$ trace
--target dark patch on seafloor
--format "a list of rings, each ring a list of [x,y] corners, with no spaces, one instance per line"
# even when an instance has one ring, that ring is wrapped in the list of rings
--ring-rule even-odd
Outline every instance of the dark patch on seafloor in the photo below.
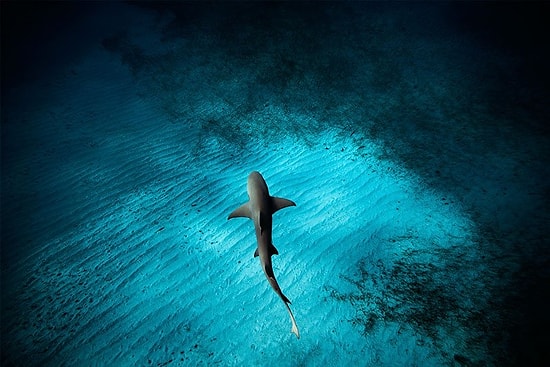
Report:
[[[473,246],[477,249],[483,248],[484,255],[479,256],[460,244],[453,247],[417,250],[409,249],[391,265],[385,264],[381,261],[372,264],[370,259],[364,258],[358,263],[357,273],[352,276],[344,275],[339,276],[354,286],[355,290],[350,292],[342,292],[329,285],[324,286],[328,296],[338,301],[349,302],[355,309],[356,315],[350,322],[358,327],[365,336],[372,332],[378,323],[395,323],[412,326],[420,336],[418,342],[423,343],[428,339],[436,349],[441,350],[441,356],[452,365],[454,361],[464,366],[484,366],[488,365],[509,366],[523,365],[544,366],[550,357],[545,346],[550,340],[545,331],[548,326],[546,305],[550,303],[549,274],[550,264],[547,259],[542,259],[536,268],[528,264],[517,268],[518,260],[513,254],[500,252],[498,240],[487,241],[488,233],[474,241]],[[464,342],[451,356],[444,351],[447,337],[458,333]],[[398,241],[416,241],[415,235],[390,240],[393,246]],[[493,247],[492,251],[487,251],[486,247]],[[466,277],[464,270],[469,269]],[[479,359],[488,357],[492,360]]]

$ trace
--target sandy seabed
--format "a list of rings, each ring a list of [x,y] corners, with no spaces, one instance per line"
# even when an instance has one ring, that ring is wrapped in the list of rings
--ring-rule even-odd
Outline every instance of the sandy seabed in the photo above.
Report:
[[[543,360],[535,342],[529,350],[515,333],[531,339],[526,314],[538,311],[528,293],[546,300],[538,285],[549,279],[547,248],[549,140],[538,113],[530,114],[521,109],[497,113],[469,89],[478,83],[470,62],[480,46],[468,38],[444,33],[441,37],[425,38],[438,24],[404,21],[421,11],[412,7],[394,11],[376,7],[377,17],[353,3],[342,9],[333,4],[314,11],[330,19],[329,30],[315,38],[319,30],[299,22],[301,12],[282,5],[274,8],[275,33],[261,21],[265,13],[248,4],[244,12],[210,14],[195,4],[187,22],[177,23],[179,13],[122,4],[103,4],[71,26],[84,35],[52,42],[53,55],[73,39],[89,46],[38,78],[11,86],[3,98],[2,125],[2,363],[7,365],[74,366],[118,365],[407,366],[482,366]],[[227,221],[227,215],[246,200],[246,178],[252,169],[263,173],[272,194],[293,200],[297,205],[274,214],[273,241],[281,254],[273,258],[275,276],[290,301],[302,338],[294,338],[285,308],[267,282],[253,253],[256,246],[252,223],[244,218]],[[483,55],[507,70],[509,60],[486,49]],[[224,22],[232,16],[242,22],[238,32]],[[420,66],[432,56],[439,59],[429,71]],[[410,26],[416,38],[397,31]],[[337,42],[344,33],[348,42]]]

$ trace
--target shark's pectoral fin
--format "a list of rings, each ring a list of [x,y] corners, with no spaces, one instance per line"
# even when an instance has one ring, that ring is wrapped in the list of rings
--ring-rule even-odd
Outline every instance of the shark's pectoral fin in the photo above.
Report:
[[[259,250],[257,247],[254,253],[254,257],[258,257],[259,255],[259,251],[257,250]]]
[[[249,208],[248,202],[235,209],[228,217],[228,219],[231,219],[237,217],[245,217],[252,218],[252,216],[251,212]]]
[[[279,254],[278,251],[273,244],[270,244],[269,249],[269,254],[270,256],[274,255],[278,255]]]
[[[291,206],[296,206],[296,205],[293,201],[283,198],[275,197],[271,197],[272,201],[272,213],[274,213],[283,208]]]

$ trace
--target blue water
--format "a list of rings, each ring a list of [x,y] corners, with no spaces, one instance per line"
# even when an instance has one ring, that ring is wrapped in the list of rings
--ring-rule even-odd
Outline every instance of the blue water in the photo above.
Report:
[[[550,119],[546,4],[291,3],[93,3],[19,4],[2,2],[1,363],[7,366],[163,366],[172,365],[345,366],[548,366],[550,279],[549,223]],[[257,244],[250,219],[226,220],[229,213],[247,200],[246,178],[255,169],[263,174],[272,195],[287,198],[297,203],[273,216],[274,273],[293,310],[302,338],[295,338],[283,303],[269,286],[254,252]]]

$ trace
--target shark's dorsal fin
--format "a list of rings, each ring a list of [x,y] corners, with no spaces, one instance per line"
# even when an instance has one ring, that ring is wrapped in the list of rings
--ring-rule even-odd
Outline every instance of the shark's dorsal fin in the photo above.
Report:
[[[292,201],[284,198],[276,197],[271,197],[272,203],[272,214],[283,208],[291,206],[296,206],[296,204]]]
[[[267,224],[265,222],[266,218],[265,214],[260,211],[258,214],[259,217],[260,233],[263,234],[263,229],[266,228]]]
[[[235,209],[228,217],[228,219],[230,219],[238,217],[245,217],[250,218],[252,217],[251,212],[249,208],[248,202]]]
[[[269,253],[270,257],[272,255],[277,255],[279,254],[278,251],[273,244],[270,244],[269,249]]]

